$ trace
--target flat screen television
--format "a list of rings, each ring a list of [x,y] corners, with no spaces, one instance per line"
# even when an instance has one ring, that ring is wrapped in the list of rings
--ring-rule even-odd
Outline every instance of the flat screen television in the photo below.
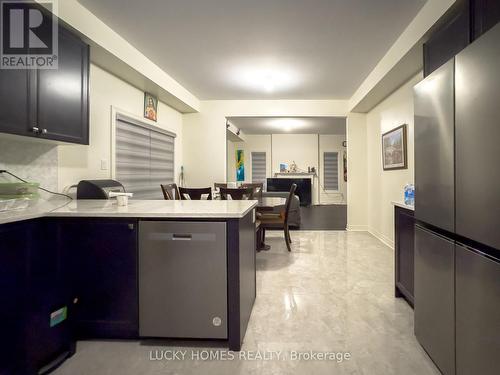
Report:
[[[289,192],[292,184],[295,183],[297,187],[295,194],[299,197],[301,206],[307,206],[311,205],[312,201],[312,195],[311,178],[267,178],[267,191],[272,192]]]

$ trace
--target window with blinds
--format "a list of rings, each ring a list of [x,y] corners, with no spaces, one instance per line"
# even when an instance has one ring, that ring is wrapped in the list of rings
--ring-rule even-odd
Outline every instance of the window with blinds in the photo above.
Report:
[[[133,199],[163,199],[160,184],[169,184],[174,182],[174,148],[175,134],[117,113],[116,123],[115,150],[116,159],[115,164],[116,179],[123,184],[127,192],[134,193]]]
[[[252,183],[266,183],[266,152],[251,152],[252,164]]]
[[[339,191],[339,179],[338,156],[338,152],[324,152],[323,157],[324,155],[324,190],[330,190]]]

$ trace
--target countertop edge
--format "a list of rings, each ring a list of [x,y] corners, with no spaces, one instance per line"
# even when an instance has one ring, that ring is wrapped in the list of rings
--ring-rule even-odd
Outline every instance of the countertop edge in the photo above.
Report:
[[[414,211],[414,206],[405,204],[404,202],[396,201],[391,201],[392,205],[396,206],[412,211]]]
[[[244,217],[257,206],[257,201],[255,201],[245,210],[239,213],[214,214],[212,213],[144,213],[112,212],[95,212],[91,213],[65,212],[57,212],[58,208],[44,212],[27,212],[23,214],[14,215],[10,217],[0,218],[0,225],[48,217],[64,217],[68,218],[73,217],[86,217],[90,218],[94,217],[99,218],[135,218],[142,219],[153,218],[162,219],[160,218],[171,219],[177,218],[186,219],[239,219]]]

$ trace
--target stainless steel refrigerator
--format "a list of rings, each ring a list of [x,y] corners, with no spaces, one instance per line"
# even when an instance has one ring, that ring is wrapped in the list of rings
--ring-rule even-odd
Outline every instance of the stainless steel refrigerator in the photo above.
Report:
[[[500,367],[500,357],[497,352],[500,345],[500,104],[500,25],[499,24],[414,87],[415,119],[415,217],[417,221],[415,232],[415,333],[420,343],[443,374],[494,374]]]

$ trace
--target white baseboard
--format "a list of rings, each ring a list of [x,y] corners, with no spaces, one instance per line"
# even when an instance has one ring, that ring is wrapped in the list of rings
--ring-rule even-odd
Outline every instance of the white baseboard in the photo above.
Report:
[[[383,243],[392,249],[394,249],[394,241],[390,239],[390,238],[375,230],[373,228],[369,228],[368,231],[371,234]]]
[[[368,226],[364,225],[349,225],[348,223],[347,228],[347,230],[350,231],[368,231]]]

